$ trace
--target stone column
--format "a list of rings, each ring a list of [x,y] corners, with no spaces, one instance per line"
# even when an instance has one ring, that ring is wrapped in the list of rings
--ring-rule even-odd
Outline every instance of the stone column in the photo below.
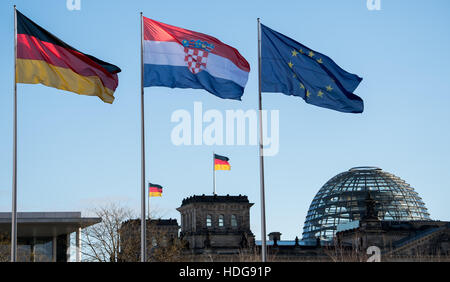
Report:
[[[76,232],[76,262],[81,262],[81,227],[79,227]]]
[[[52,262],[56,262],[57,260],[57,237],[55,234],[52,239]]]
[[[32,262],[36,262],[36,237],[33,236],[31,250]]]
[[[69,262],[70,262],[70,233],[66,235],[66,261]]]

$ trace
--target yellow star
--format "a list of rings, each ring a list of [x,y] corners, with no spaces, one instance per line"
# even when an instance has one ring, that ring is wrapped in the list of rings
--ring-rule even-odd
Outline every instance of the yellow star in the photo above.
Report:
[[[293,77],[294,78],[296,78],[296,74],[294,72]]]
[[[292,52],[292,56],[297,56],[298,52],[295,50],[290,51]]]
[[[301,49],[298,51],[302,54],[304,54],[304,51]]]
[[[322,58],[321,58],[316,61],[320,64],[322,64],[323,63]]]
[[[306,92],[306,96],[309,97],[310,97],[310,93],[308,89]]]
[[[301,89],[305,89],[305,86],[301,83],[300,82],[300,87]]]
[[[324,93],[325,92],[323,92],[320,90],[319,89],[318,96],[322,98],[322,97]]]
[[[312,58],[315,54],[311,51],[310,51],[308,55],[308,56]]]
[[[293,63],[291,62],[288,63],[288,64],[291,69],[293,67]]]
[[[332,85],[328,85],[326,88],[327,91],[330,92],[334,89],[330,86]]]

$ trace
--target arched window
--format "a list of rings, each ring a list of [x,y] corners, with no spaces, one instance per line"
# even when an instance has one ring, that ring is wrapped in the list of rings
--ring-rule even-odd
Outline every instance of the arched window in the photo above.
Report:
[[[237,220],[236,215],[232,214],[234,215],[231,215],[231,226],[233,227],[237,227]]]
[[[220,214],[222,215],[219,215],[219,218],[218,223],[219,227],[223,227],[224,225],[224,215]]]
[[[208,214],[206,218],[206,225],[207,227],[211,227],[212,225],[212,219],[211,215]]]

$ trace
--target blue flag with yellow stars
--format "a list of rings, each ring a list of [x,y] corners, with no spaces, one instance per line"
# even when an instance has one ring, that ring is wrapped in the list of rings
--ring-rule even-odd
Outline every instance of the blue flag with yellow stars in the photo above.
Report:
[[[261,42],[261,92],[280,92],[284,94],[302,97],[306,103],[342,112],[351,113],[362,113],[364,108],[363,100],[353,93],[363,79],[358,76],[347,72],[341,68],[330,58],[307,47],[286,36],[271,29],[261,24],[261,31],[262,35]]]

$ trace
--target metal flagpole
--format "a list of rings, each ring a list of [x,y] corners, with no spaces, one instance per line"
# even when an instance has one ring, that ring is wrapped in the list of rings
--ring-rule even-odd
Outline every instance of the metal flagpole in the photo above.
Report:
[[[216,174],[215,167],[215,154],[213,151],[213,168],[212,166],[213,170],[213,195],[216,195],[216,182],[215,178]]]
[[[148,202],[147,209],[147,213],[149,221],[150,221],[150,191],[149,187],[150,189],[150,184],[148,184],[147,191],[147,202],[148,200],[147,204]]]
[[[261,83],[261,31],[260,20],[261,19],[257,18],[258,40],[258,81],[259,103],[259,129],[260,133],[259,144],[260,166],[260,187],[261,209],[261,239],[262,243],[261,250],[261,256],[262,262],[266,262],[266,254],[267,250],[266,243],[266,230],[265,207],[265,200],[264,177],[264,165],[263,142],[263,137],[262,114],[262,106]]]
[[[13,130],[13,168],[12,191],[12,202],[11,233],[11,262],[16,262],[17,256],[17,76],[16,72],[17,68],[16,60],[17,56],[17,20],[16,5],[14,5],[14,107]]]
[[[143,15],[141,11],[140,15],[141,25],[141,262],[146,262],[146,228],[145,197],[146,195],[145,190],[145,141],[144,118],[144,80],[143,49],[143,42],[144,38],[143,33]]]

